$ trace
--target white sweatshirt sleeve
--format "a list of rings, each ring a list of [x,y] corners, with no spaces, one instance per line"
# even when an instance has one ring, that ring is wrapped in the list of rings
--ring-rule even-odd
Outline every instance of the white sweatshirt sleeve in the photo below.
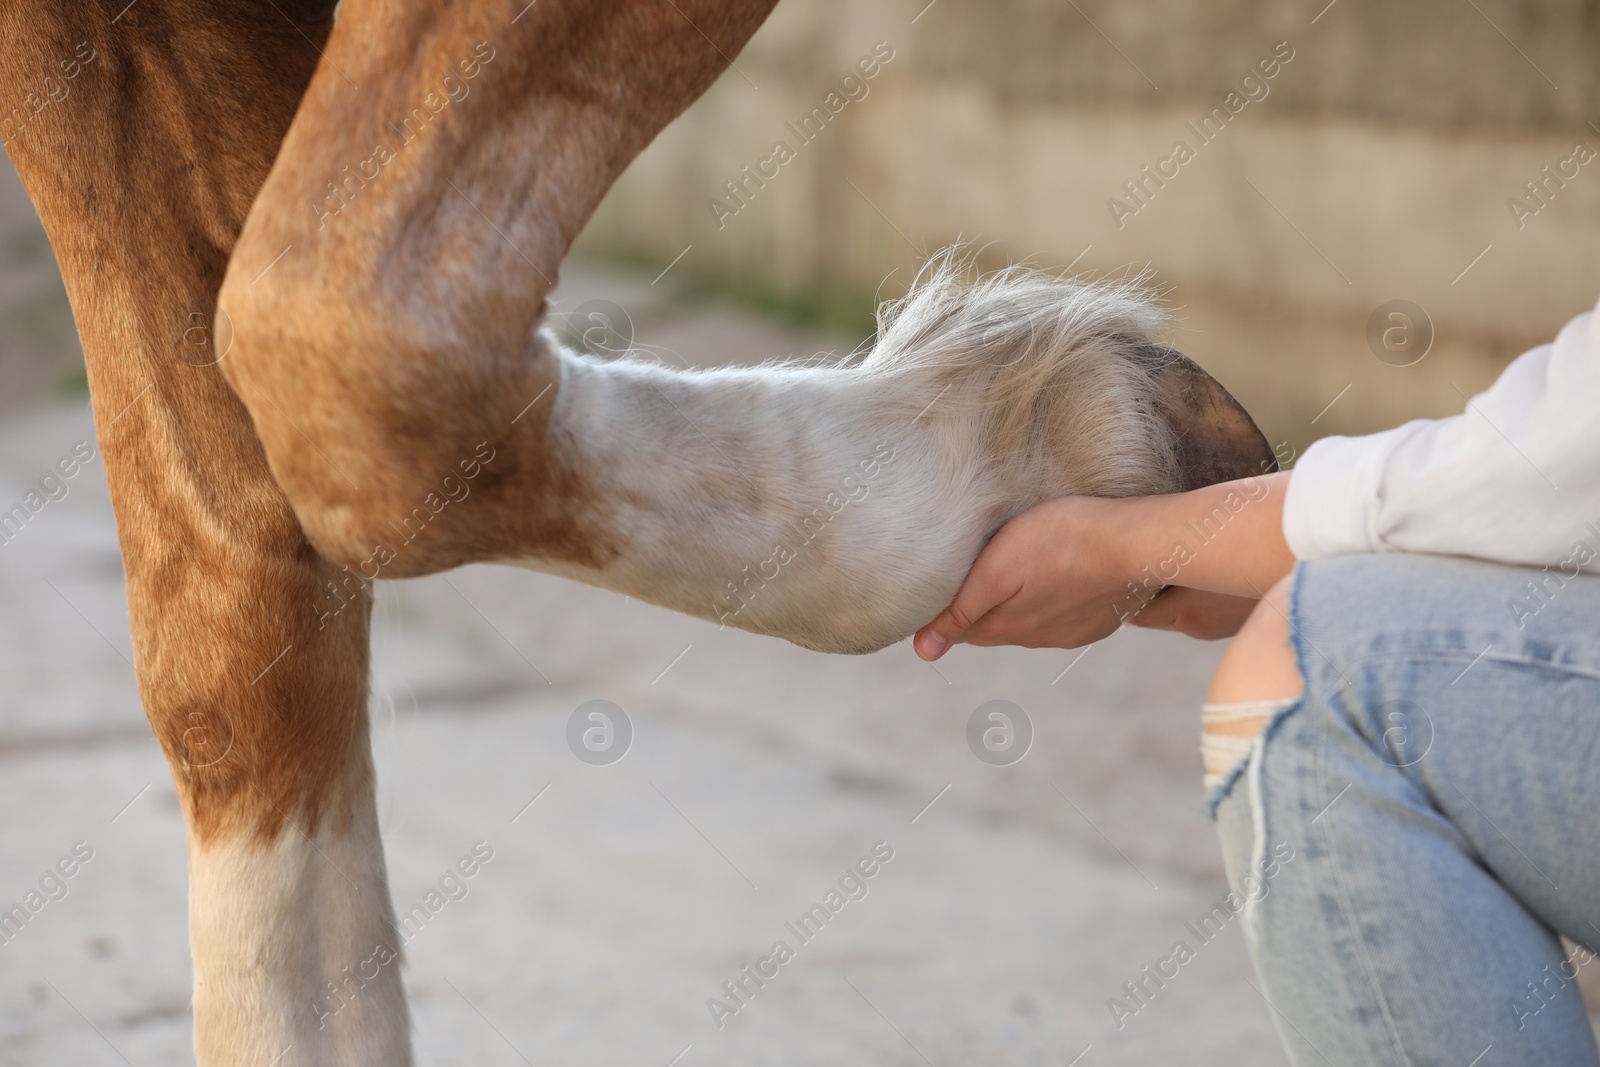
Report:
[[[1515,360],[1489,389],[1468,401],[1463,414],[1438,420],[1418,420],[1389,431],[1362,437],[1329,437],[1314,443],[1297,462],[1285,502],[1284,533],[1295,556],[1309,560],[1348,554],[1394,551],[1453,555],[1535,566],[1562,564],[1600,574],[1600,317],[1591,311],[1570,321],[1554,342],[1529,351]]]

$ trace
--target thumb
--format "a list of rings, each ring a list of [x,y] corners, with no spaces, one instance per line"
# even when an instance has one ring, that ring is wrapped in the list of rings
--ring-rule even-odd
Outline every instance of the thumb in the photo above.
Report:
[[[960,642],[971,627],[1006,596],[982,568],[975,568],[961,587],[954,602],[915,635],[913,646],[918,657],[930,662],[941,658],[952,645]]]

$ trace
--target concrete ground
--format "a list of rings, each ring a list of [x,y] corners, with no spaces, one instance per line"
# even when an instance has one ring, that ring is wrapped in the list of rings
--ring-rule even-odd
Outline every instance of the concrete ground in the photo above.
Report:
[[[1227,928],[1120,1030],[1106,1004],[1226,893],[1212,835],[1201,814],[1196,707],[1219,647],[1126,631],[1082,653],[958,649],[934,668],[901,645],[864,658],[827,657],[689,619],[612,594],[508,568],[475,567],[425,580],[381,583],[376,618],[374,738],[394,899],[404,912],[479,841],[494,857],[409,943],[407,973],[422,1064],[808,1065],[813,1064],[1281,1064],[1267,1006],[1254,990],[1238,929]],[[0,905],[22,899],[52,862],[83,840],[94,856],[0,953],[0,1064],[190,1063],[183,833],[173,788],[135,696],[122,576],[102,471],[95,460],[0,553]],[[733,309],[679,301],[665,281],[571,268],[557,297],[563,314],[581,309],[592,343],[630,334],[658,358],[699,362],[812,354],[854,342],[787,332]],[[741,1010],[717,1027],[706,1002],[775,941],[879,841],[894,859]],[[93,429],[82,397],[15,408],[0,426],[0,505],[9,506]],[[623,707],[636,734],[624,759],[602,767],[580,761],[565,741],[569,715],[595,698]],[[966,741],[971,713],[993,699],[1024,709],[1036,735],[1024,758],[1007,767],[980,762]]]

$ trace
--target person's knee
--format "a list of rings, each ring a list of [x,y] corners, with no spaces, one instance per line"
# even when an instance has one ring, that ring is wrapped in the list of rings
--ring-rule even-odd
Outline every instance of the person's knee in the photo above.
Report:
[[[1227,648],[1213,676],[1207,700],[1212,705],[1291,700],[1302,694],[1304,684],[1290,640],[1289,597],[1292,580],[1290,575],[1274,585],[1253,611]]]
[[[1202,715],[1202,752],[1207,788],[1215,787],[1237,771],[1248,758],[1256,741],[1276,715],[1303,692],[1303,683],[1289,639],[1288,601],[1291,578],[1286,578],[1273,587],[1253,611],[1227,649],[1215,673]]]

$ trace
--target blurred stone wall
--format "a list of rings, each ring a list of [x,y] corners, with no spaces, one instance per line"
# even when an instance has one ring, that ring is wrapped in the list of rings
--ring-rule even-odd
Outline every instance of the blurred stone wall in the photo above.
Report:
[[[865,307],[874,291],[897,294],[922,253],[959,238],[988,242],[987,263],[1032,257],[1040,265],[1095,272],[1150,269],[1176,311],[1172,340],[1223,378],[1276,437],[1301,443],[1323,433],[1369,431],[1413,416],[1452,413],[1519,350],[1544,340],[1600,295],[1600,160],[1577,162],[1576,145],[1600,151],[1600,0],[934,0],[786,0],[709,95],[666,131],[617,184],[580,242],[580,252],[635,258],[710,278],[757,280],[792,293],[843,288]],[[0,403],[58,384],[81,360],[48,248],[10,167],[0,163]],[[1406,367],[1375,358],[1368,336],[1373,311],[1391,300],[1409,300],[1426,312],[1434,334],[1426,359]],[[1207,144],[1190,129],[1219,107],[1227,120]],[[880,40],[893,56],[866,79],[858,67]],[[794,128],[818,107],[814,135]],[[1180,140],[1194,157],[1172,162]]]
[[[1328,432],[1358,432],[1456,410],[1519,350],[1542,341],[1600,297],[1600,161],[1574,158],[1600,149],[1600,0],[1306,0],[792,0],[786,0],[713,91],[647,149],[603,204],[579,249],[633,255],[688,271],[765,279],[797,291],[821,285],[897,290],[922,252],[959,237],[995,243],[985,260],[1033,257],[1041,266],[1152,270],[1178,312],[1172,339],[1225,380],[1276,437],[1301,442]],[[1410,300],[1424,311],[1435,335],[1425,359],[1374,355],[1367,331],[1374,310],[1391,300]],[[805,144],[794,126],[833,90],[847,103]],[[894,55],[869,82],[839,84],[883,40]],[[794,158],[773,161],[780,140]],[[1193,158],[1173,159],[1180,140]]]
[[[48,240],[16,173],[4,155],[0,153],[0,410],[15,407],[45,393],[82,391],[82,357],[66,294]]]

